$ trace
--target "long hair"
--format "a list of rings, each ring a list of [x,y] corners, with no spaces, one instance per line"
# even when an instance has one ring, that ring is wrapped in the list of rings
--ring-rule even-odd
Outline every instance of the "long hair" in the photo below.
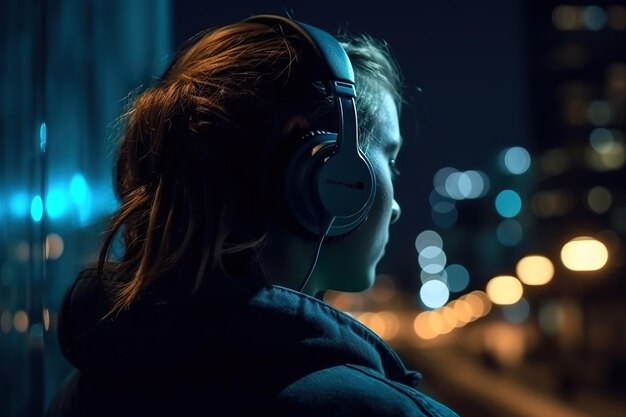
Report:
[[[180,282],[191,287],[190,295],[196,292],[205,278],[215,273],[243,278],[258,260],[267,238],[267,216],[276,198],[270,190],[277,188],[273,177],[262,174],[272,171],[273,153],[293,138],[282,138],[281,130],[286,120],[292,115],[305,115],[313,129],[335,130],[332,103],[324,94],[318,80],[312,79],[302,40],[296,36],[286,35],[279,28],[253,23],[241,22],[212,29],[199,35],[177,58],[159,82],[136,96],[121,118],[124,127],[119,141],[114,182],[120,208],[110,219],[99,255],[98,272],[101,278],[104,271],[121,272],[125,278],[115,282],[109,315],[125,310],[156,280],[168,270],[183,265],[192,266],[193,282]],[[376,124],[375,119],[381,90],[392,92],[399,107],[402,101],[400,73],[385,44],[366,36],[350,36],[343,34],[340,39],[352,62],[355,71],[361,148],[366,150]],[[122,234],[124,253],[120,262],[107,262],[112,243],[118,233]]]

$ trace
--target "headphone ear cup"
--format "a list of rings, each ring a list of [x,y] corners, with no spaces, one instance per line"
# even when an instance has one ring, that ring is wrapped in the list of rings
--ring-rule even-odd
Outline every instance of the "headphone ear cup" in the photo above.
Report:
[[[336,218],[327,236],[336,237],[346,236],[364,222],[374,199],[375,187],[372,167],[366,157],[358,151],[358,155],[349,155],[342,158],[336,151],[337,134],[321,131],[312,131],[303,136],[301,145],[293,155],[288,164],[285,177],[285,197],[291,215],[300,226],[315,236],[319,236],[322,219],[332,216]]]
[[[320,221],[323,217],[324,209],[319,200],[313,179],[322,164],[334,154],[336,142],[336,134],[322,131],[311,131],[302,136],[300,145],[292,155],[288,162],[284,179],[284,188],[285,198],[290,214],[297,224],[317,239],[321,227]]]

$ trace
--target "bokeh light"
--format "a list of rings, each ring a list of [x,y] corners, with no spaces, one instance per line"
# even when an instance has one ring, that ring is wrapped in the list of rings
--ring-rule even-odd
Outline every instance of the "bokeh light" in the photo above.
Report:
[[[612,131],[608,129],[604,128],[596,128],[591,131],[589,138],[589,142],[593,149],[599,152],[606,148],[611,146],[615,142],[615,138]]]
[[[418,259],[419,264],[424,271],[430,274],[437,274],[441,272],[446,266],[447,258],[445,253],[440,247],[434,246],[429,246],[420,251]]]
[[[375,282],[369,292],[371,299],[378,303],[385,303],[391,301],[394,297],[396,293],[396,285],[393,277],[387,274],[377,274]]]
[[[459,322],[456,313],[452,307],[448,306],[441,307],[440,313],[445,323],[446,329],[450,331],[459,326]]]
[[[497,196],[495,200],[495,206],[497,211],[502,217],[509,218],[515,217],[521,210],[522,202],[519,194],[512,190],[502,190]]]
[[[21,310],[18,310],[15,314],[13,318],[13,325],[16,331],[23,333],[27,331],[29,323],[29,319],[28,315],[25,311]]]
[[[50,219],[55,219],[59,218],[63,215],[67,208],[67,202],[63,192],[58,188],[56,189],[51,189],[46,197],[46,212]]]
[[[606,11],[601,7],[592,5],[584,8],[583,11],[583,20],[584,24],[589,30],[598,31],[603,29],[607,26],[608,18]]]
[[[501,155],[502,160],[502,164],[506,172],[511,174],[518,175],[525,173],[529,168],[531,163],[531,159],[530,155],[526,149],[522,147],[511,147],[504,150]]]
[[[394,338],[399,332],[400,324],[398,317],[394,313],[386,311],[382,311],[380,312],[368,312],[360,314],[356,318],[362,323],[384,340],[389,340]]]
[[[81,173],[77,173],[72,176],[70,184],[70,191],[71,197],[75,204],[79,205],[84,204],[88,197],[89,189],[87,183],[84,177]]]
[[[430,312],[423,312],[418,314],[414,320],[413,325],[414,330],[418,337],[427,340],[432,339],[438,336],[440,334],[433,331],[429,322],[429,318]]]
[[[439,195],[450,198],[454,200],[475,199],[483,196],[488,192],[490,185],[490,181],[488,177],[484,172],[476,170],[460,171],[451,167],[446,167],[439,170],[435,175],[433,181],[434,189]],[[433,201],[432,195],[430,200],[432,207],[439,201]]]
[[[48,308],[44,308],[43,311],[42,317],[43,319],[43,323],[45,331],[49,331],[50,323],[50,312]]]
[[[39,136],[40,138],[40,151],[45,152],[46,152],[47,144],[47,126],[45,122],[42,122],[40,126]]]
[[[569,211],[573,204],[571,196],[568,192],[559,190],[547,190],[543,191],[539,191],[532,196],[531,203],[532,213],[538,217],[553,217],[561,215]]]
[[[453,330],[455,326],[445,320],[442,311],[431,311],[428,315],[428,323],[433,331],[438,334],[444,334],[448,333]]]
[[[524,284],[531,285],[543,285],[551,281],[554,275],[554,266],[551,260],[546,257],[539,255],[528,255],[518,261],[516,267],[516,272],[517,276]]]
[[[606,212],[610,209],[612,202],[612,197],[611,193],[606,187],[596,186],[589,190],[587,197],[587,202],[591,210],[596,213],[601,214]]]
[[[521,283],[515,276],[501,275],[493,278],[487,283],[486,292],[489,298],[494,304],[505,305],[510,305],[519,301],[523,294],[523,288]]]
[[[503,322],[496,322],[488,326],[484,333],[484,339],[485,349],[490,352],[493,357],[503,366],[513,366],[517,365],[523,360],[526,349],[526,336],[522,329],[518,326]]]
[[[64,249],[64,242],[61,236],[55,233],[51,233],[46,237],[45,244],[45,255],[46,259],[53,260],[57,260],[62,256]]]
[[[461,200],[466,198],[466,192],[471,189],[471,183],[467,177],[462,172],[456,171],[449,174],[445,180],[445,191],[447,195],[456,200]]]
[[[446,182],[449,176],[454,173],[458,172],[458,170],[454,168],[450,167],[445,167],[438,170],[434,176],[433,180],[433,184],[434,188],[440,195],[445,196],[449,196],[446,190]]]
[[[449,303],[449,306],[454,309],[459,325],[462,325],[470,322],[473,318],[472,314],[472,310],[470,306],[466,300],[462,299],[457,299]]]
[[[572,6],[566,5],[561,5],[556,7],[555,7],[552,13],[552,19],[554,26],[560,30],[574,30],[580,27],[581,23],[581,18],[579,17],[579,13],[578,8]]]
[[[476,170],[468,170],[463,173],[462,178],[466,179],[465,183],[470,186],[461,190],[467,198],[472,199],[477,198],[483,196],[488,192],[490,184],[488,176],[484,172]]]
[[[447,286],[451,292],[460,292],[466,289],[469,284],[469,273],[466,268],[462,265],[458,264],[451,264],[445,268]]]
[[[440,235],[436,232],[432,230],[425,230],[416,237],[415,242],[415,247],[418,253],[422,251],[424,248],[434,246],[434,247],[443,248],[443,241]]]
[[[459,300],[464,301],[471,311],[472,319],[476,319],[482,317],[486,315],[491,311],[492,305],[491,301],[486,293],[479,290],[475,290],[459,298]]]
[[[449,298],[449,291],[447,286],[443,282],[436,280],[431,280],[422,285],[420,292],[420,298],[422,303],[427,307],[435,309],[441,307],[446,304]]]
[[[420,274],[420,279],[422,283],[425,283],[431,280],[435,279],[440,281],[446,284],[447,286],[447,280],[448,278],[447,273],[445,268],[438,273],[432,274],[422,270]]]
[[[597,171],[607,171],[619,169],[624,166],[626,159],[626,152],[623,140],[617,140],[597,149],[590,147],[585,151],[585,161],[589,167]]]
[[[12,195],[9,204],[11,213],[16,217],[23,217],[27,215],[29,211],[29,204],[28,197],[26,193],[21,192]]]
[[[454,200],[449,197],[450,196],[443,195],[439,193],[435,190],[434,189],[430,192],[429,197],[429,203],[432,207],[436,205],[437,203],[442,202],[447,202],[454,203]]]
[[[43,214],[43,202],[40,196],[35,196],[32,200],[31,202],[30,209],[31,218],[36,222],[38,222],[42,220]]]
[[[569,269],[575,271],[593,271],[601,269],[608,262],[608,251],[605,245],[601,242],[589,236],[580,236],[571,240],[564,245],[561,251],[561,259],[564,265]]]

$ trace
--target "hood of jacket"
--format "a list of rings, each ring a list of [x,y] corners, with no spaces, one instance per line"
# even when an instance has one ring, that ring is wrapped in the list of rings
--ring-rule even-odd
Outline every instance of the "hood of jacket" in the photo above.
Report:
[[[111,380],[147,384],[165,378],[206,379],[219,380],[222,387],[253,385],[258,389],[275,392],[285,385],[311,372],[342,364],[362,365],[377,370],[391,380],[413,386],[419,381],[420,374],[406,369],[395,352],[373,332],[348,315],[317,299],[280,286],[261,285],[253,290],[246,290],[230,284],[213,285],[204,295],[189,299],[176,296],[176,276],[170,276],[127,309],[102,321],[109,305],[105,288],[116,283],[113,276],[98,278],[95,269],[88,269],[81,272],[65,297],[59,320],[59,341],[63,353],[70,362],[83,373],[96,376],[101,380]]]

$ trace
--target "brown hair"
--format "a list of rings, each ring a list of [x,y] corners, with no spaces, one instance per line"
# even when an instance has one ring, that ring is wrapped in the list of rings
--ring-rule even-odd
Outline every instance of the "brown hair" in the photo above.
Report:
[[[182,52],[159,82],[138,95],[121,118],[124,126],[120,140],[115,171],[115,191],[121,206],[110,220],[99,256],[98,273],[124,271],[125,280],[116,283],[109,315],[127,308],[141,293],[163,273],[180,264],[192,264],[195,275],[191,295],[197,290],[205,276],[213,272],[238,275],[233,265],[252,265],[258,258],[266,240],[267,225],[266,218],[270,198],[263,173],[267,172],[278,133],[290,115],[305,114],[313,129],[333,130],[332,105],[308,71],[307,58],[301,40],[265,25],[241,22],[207,31]],[[360,146],[366,150],[376,124],[375,117],[382,89],[391,92],[401,106],[401,77],[386,45],[367,36],[350,36],[343,34],[340,39],[352,62],[355,71],[357,91],[357,105],[361,134]],[[121,262],[107,263],[113,240],[121,230],[125,253]],[[228,257],[237,257],[237,262],[226,263]],[[245,268],[238,273],[245,277]]]

